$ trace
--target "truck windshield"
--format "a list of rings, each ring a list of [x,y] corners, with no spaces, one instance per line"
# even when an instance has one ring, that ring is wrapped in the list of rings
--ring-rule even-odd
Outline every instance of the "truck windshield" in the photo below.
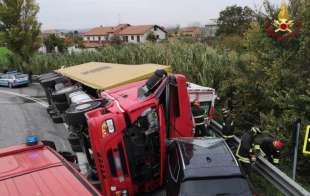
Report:
[[[180,195],[183,196],[198,196],[202,195],[219,196],[225,195],[244,196],[252,195],[252,193],[250,189],[247,181],[243,178],[221,178],[217,179],[196,180],[192,180],[186,181],[181,184],[180,191]]]

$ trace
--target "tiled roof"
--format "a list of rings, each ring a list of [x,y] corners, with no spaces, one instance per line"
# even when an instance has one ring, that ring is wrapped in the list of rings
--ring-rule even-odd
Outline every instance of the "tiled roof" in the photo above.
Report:
[[[84,33],[83,35],[96,36],[108,35],[108,34],[112,33],[116,33],[122,30],[128,26],[130,25],[128,24],[121,24],[115,27],[104,27],[102,26],[94,28],[89,31]]]
[[[124,29],[117,34],[121,35],[142,35],[144,34],[154,27],[156,25],[139,25],[137,26],[130,26]]]

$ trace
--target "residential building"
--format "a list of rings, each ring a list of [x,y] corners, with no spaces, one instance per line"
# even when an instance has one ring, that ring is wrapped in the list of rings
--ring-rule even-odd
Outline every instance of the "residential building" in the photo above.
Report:
[[[151,33],[152,33],[156,36],[157,40],[161,40],[166,39],[167,34],[165,30],[161,27],[157,25],[140,25],[134,26],[127,24],[121,24],[114,27],[104,27],[102,26],[94,28],[87,32],[83,34],[84,46],[87,47],[98,48],[111,43],[111,40],[113,36],[119,36],[123,43],[145,43],[147,40],[147,36]]]
[[[179,31],[179,36],[186,37],[190,37],[194,39],[199,39],[197,40],[201,39],[202,35],[202,29],[199,27],[183,27],[185,28],[181,28]]]
[[[212,38],[216,36],[216,33],[219,27],[218,28],[217,21],[215,20],[210,20],[210,21],[207,25],[206,23],[204,30],[203,28],[203,33],[205,38]]]

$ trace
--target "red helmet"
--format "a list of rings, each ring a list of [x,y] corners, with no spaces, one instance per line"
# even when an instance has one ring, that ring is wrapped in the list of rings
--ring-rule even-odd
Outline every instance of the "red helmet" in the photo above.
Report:
[[[284,147],[284,143],[280,140],[274,140],[272,143],[275,148],[275,149],[280,150]]]

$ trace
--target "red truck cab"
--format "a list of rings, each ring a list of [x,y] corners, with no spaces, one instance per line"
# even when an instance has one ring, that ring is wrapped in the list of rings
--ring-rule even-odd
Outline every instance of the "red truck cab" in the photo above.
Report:
[[[138,193],[150,192],[163,185],[165,178],[166,150],[166,139],[178,137],[192,137],[192,132],[193,126],[190,107],[190,103],[187,89],[186,78],[182,75],[168,75],[163,70],[158,70],[149,80],[137,82],[126,85],[102,92],[101,97],[109,101],[102,107],[86,113],[88,124],[89,137],[98,174],[104,195],[134,195]]]
[[[65,195],[84,195],[82,196],[100,195],[100,193],[89,183],[87,179],[80,175],[78,171],[67,161],[64,158],[51,148],[40,143],[31,146],[23,145],[0,149],[0,190],[1,196],[15,196],[24,195],[35,196],[42,195],[47,196],[52,195],[56,195],[60,196]]]

